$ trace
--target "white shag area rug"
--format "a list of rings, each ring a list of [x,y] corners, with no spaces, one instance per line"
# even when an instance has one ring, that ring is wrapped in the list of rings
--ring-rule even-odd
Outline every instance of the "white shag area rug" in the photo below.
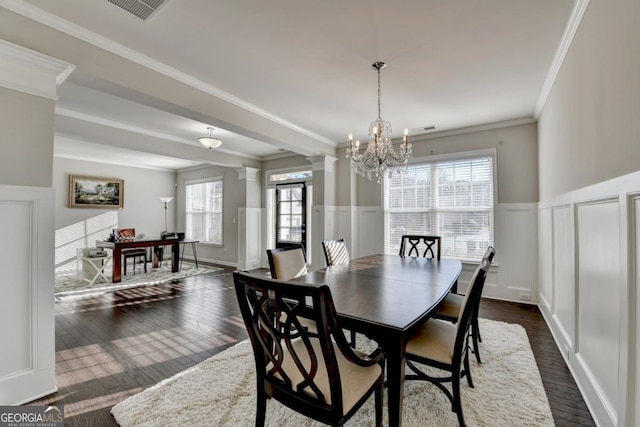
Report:
[[[249,341],[244,341],[201,363],[117,404],[111,411],[117,422],[124,427],[189,426],[227,426],[232,427],[253,426],[255,422],[255,375],[253,354]],[[553,426],[554,422],[536,363],[524,328],[518,325],[480,319],[480,327],[483,339],[481,346],[482,365],[471,360],[471,367],[475,388],[469,388],[464,377],[461,384],[465,420],[468,426],[512,427],[517,426]],[[458,422],[445,395],[431,384],[421,381],[406,381],[404,392],[403,427],[457,426]],[[300,415],[271,398],[267,404],[266,426],[314,427],[323,425]],[[356,427],[375,426],[373,395],[346,425]],[[358,337],[358,347],[366,346],[366,338]],[[386,399],[384,413],[384,425],[388,425]]]
[[[71,298],[81,297],[111,292],[143,286],[151,286],[187,277],[205,274],[219,271],[224,269],[217,267],[200,265],[197,269],[194,264],[188,263],[184,263],[180,271],[176,272],[171,272],[171,266],[169,262],[165,262],[163,265],[155,269],[148,266],[147,273],[144,273],[144,269],[140,265],[136,266],[135,274],[122,275],[122,281],[119,283],[105,282],[99,282],[89,286],[89,282],[79,280],[75,271],[56,273],[55,288],[55,297],[56,301],[60,301]],[[110,272],[110,268],[106,270]],[[106,276],[110,279],[110,275]]]

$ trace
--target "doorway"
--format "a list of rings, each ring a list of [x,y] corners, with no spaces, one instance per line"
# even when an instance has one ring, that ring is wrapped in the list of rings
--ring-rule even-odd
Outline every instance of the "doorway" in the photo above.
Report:
[[[306,194],[307,187],[305,182],[295,182],[297,183],[276,184],[276,214],[275,247],[280,248],[296,244],[301,244],[306,248],[307,241],[306,234],[307,215]]]

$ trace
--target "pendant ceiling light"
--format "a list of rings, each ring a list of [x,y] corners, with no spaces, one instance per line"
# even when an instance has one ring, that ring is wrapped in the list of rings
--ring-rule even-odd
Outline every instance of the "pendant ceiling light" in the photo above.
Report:
[[[359,152],[360,141],[356,140],[354,143],[352,134],[349,134],[349,146],[347,149],[347,158],[351,157],[351,168],[357,173],[371,180],[374,175],[379,184],[388,169],[390,176],[393,170],[399,171],[403,168],[389,169],[394,166],[404,165],[406,171],[406,166],[412,155],[412,146],[408,141],[408,131],[405,129],[402,142],[399,147],[399,153],[395,150],[391,140],[391,123],[384,121],[381,117],[381,106],[380,71],[387,65],[383,62],[377,62],[372,65],[372,69],[376,70],[378,75],[378,116],[376,120],[371,123],[369,130],[369,142],[363,154]]]
[[[209,149],[214,149],[218,147],[223,143],[220,139],[214,137],[213,134],[214,128],[212,127],[208,127],[207,130],[207,136],[202,137],[198,138],[198,141],[205,147]]]

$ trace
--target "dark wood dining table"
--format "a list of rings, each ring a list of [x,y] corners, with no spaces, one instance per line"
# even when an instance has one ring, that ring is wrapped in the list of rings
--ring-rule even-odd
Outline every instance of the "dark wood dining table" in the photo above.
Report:
[[[425,258],[403,257],[396,255],[373,255],[353,260],[346,264],[336,265],[312,272],[292,280],[307,284],[328,285],[331,291],[337,313],[344,327],[364,334],[378,343],[384,350],[387,362],[388,413],[390,426],[400,426],[402,421],[402,411],[404,378],[406,359],[405,351],[408,340],[431,315],[436,307],[456,283],[462,268],[461,261],[446,259],[437,260]]]

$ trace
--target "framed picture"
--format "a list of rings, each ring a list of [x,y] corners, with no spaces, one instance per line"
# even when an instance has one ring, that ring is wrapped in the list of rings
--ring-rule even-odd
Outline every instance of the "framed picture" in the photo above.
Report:
[[[69,194],[69,208],[113,208],[122,209],[124,198],[124,180],[120,179],[70,175]]]

